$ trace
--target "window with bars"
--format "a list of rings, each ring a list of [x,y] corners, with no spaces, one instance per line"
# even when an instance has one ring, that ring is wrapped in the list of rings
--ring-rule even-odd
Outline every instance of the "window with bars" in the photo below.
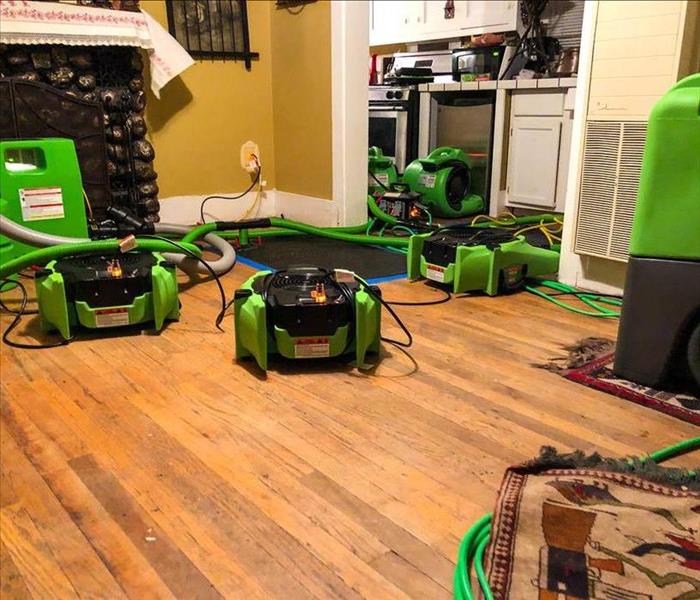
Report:
[[[250,45],[247,6],[246,0],[167,0],[168,23],[170,32],[193,57],[202,59],[243,60],[247,69],[251,68],[251,60],[259,57],[258,53],[250,52]]]

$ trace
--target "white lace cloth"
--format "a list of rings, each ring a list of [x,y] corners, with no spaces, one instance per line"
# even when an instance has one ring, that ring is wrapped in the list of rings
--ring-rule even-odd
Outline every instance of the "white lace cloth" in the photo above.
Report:
[[[193,59],[181,45],[154,19],[146,11],[136,12],[120,11],[66,4],[39,2],[27,0],[0,0],[0,43],[11,44],[58,44],[91,46],[100,45],[115,45],[141,47],[148,51],[151,69],[151,89],[156,97],[160,98],[160,91],[167,83],[194,63]]]

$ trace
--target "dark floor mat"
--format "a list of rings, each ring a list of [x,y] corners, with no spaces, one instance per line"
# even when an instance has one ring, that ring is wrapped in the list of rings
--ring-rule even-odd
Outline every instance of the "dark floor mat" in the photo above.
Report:
[[[259,245],[254,245],[238,250],[239,259],[243,262],[259,268],[285,269],[294,266],[316,266],[330,269],[335,268],[348,269],[369,280],[378,280],[406,275],[406,255],[372,246],[316,237],[264,238]]]

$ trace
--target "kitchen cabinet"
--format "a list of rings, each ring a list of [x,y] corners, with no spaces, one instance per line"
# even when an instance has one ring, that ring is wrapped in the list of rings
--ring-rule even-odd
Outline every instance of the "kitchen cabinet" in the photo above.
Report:
[[[560,117],[515,117],[511,123],[508,164],[508,178],[507,193],[510,204],[521,204],[536,208],[554,208],[555,201],[562,125]]]
[[[506,207],[513,207],[563,211],[570,149],[572,118],[572,111],[566,108],[565,99],[566,92],[560,89],[518,90],[512,93],[508,149],[506,189]]]
[[[455,38],[489,32],[513,31],[517,29],[518,19],[518,2],[514,0],[454,0],[454,17],[445,19],[445,10],[446,2],[442,0],[371,0],[370,5],[370,46],[397,43],[409,43],[430,40]]]

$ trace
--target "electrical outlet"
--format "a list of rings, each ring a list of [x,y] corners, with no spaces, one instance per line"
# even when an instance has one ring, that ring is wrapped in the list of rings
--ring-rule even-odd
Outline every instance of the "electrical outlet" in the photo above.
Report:
[[[250,173],[255,172],[261,163],[260,152],[257,144],[252,141],[246,141],[241,147],[240,159],[241,161],[241,167],[246,171]]]

